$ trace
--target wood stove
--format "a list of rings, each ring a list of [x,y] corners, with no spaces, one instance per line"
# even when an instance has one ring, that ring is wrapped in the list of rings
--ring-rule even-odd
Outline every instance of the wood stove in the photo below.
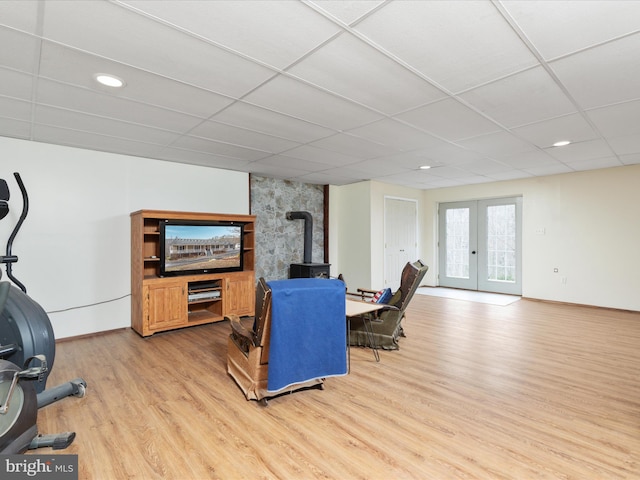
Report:
[[[290,271],[289,278],[329,278],[330,272],[330,264],[318,263],[295,263],[290,265]]]
[[[300,219],[304,220],[304,244],[303,263],[296,263],[290,264],[289,278],[329,278],[330,274],[330,264],[320,263],[311,263],[312,253],[312,237],[313,225],[311,213],[304,211],[286,212],[286,219],[291,220]]]

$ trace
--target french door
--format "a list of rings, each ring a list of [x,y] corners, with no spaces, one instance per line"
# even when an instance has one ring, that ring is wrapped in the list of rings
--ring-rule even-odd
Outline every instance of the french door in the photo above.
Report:
[[[439,205],[439,272],[438,277],[440,286],[520,295],[522,291],[521,282],[521,275],[522,197],[511,197],[494,199],[461,202],[443,203]]]

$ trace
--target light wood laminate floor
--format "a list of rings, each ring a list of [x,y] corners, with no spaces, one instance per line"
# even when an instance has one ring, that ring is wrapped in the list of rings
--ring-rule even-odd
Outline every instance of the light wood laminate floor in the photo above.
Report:
[[[81,375],[89,384],[86,398],[69,398],[40,410],[38,423],[41,433],[72,430],[78,432],[74,444],[62,453],[78,453],[81,479],[438,479],[640,479],[640,313],[521,300],[506,307],[416,294],[409,308],[400,351],[382,351],[380,364],[375,362],[370,349],[352,348],[350,375],[326,379],[325,390],[307,390],[271,400],[267,408],[246,400],[226,371],[226,343],[230,325],[224,322],[141,338],[129,329],[60,342],[49,386]],[[31,453],[48,453],[49,448]]]

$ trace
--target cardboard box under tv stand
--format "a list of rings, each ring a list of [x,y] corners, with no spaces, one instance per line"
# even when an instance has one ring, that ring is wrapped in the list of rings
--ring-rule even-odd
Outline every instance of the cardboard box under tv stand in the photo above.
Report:
[[[131,328],[142,336],[149,336],[157,332],[221,321],[226,315],[235,314],[242,316],[254,314],[255,291],[254,255],[255,235],[254,231],[255,215],[241,215],[155,210],[141,210],[131,213],[131,279],[132,297]],[[166,221],[218,222],[240,224],[243,228],[241,247],[242,270],[167,276],[160,276],[161,229],[160,223]]]

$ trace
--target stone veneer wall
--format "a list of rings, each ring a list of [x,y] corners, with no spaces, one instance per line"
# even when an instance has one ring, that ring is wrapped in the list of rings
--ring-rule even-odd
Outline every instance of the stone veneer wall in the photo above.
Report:
[[[251,214],[256,215],[255,234],[255,269],[256,279],[263,277],[268,281],[289,278],[289,264],[303,262],[304,242],[304,220],[286,220],[286,211],[308,211],[313,219],[312,263],[324,263],[324,238],[323,234],[324,214],[324,187],[320,185],[308,184],[251,175],[250,187],[251,191]]]

